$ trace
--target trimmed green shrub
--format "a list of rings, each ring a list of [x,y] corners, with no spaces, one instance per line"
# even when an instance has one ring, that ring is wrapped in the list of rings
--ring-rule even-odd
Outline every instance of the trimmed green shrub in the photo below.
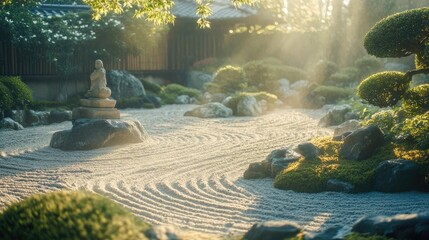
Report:
[[[11,109],[13,102],[12,96],[8,88],[1,82],[0,83],[0,111],[2,110]]]
[[[147,239],[145,233],[150,229],[149,225],[143,222],[119,205],[108,199],[92,193],[75,191],[58,191],[44,194],[34,195],[10,206],[6,210],[0,214],[0,239],[8,240],[21,239],[29,239],[33,240],[44,239],[86,239],[90,240],[105,239]]]
[[[153,92],[151,93],[159,94],[161,91],[162,90],[160,85],[156,83],[145,78],[140,78],[142,79],[139,79],[143,85],[146,91]]]
[[[291,66],[276,66],[274,70],[276,77],[277,75],[277,80],[284,78],[288,79],[291,82],[295,82],[299,80],[304,80],[308,78],[307,73],[303,70],[299,68]]]
[[[12,97],[13,102],[11,107],[17,109],[22,109],[24,108],[32,102],[32,93],[30,89],[21,81],[20,77],[16,76],[0,76],[0,82],[4,84],[9,90]]]
[[[372,75],[361,82],[361,83],[358,87],[358,96],[363,99],[367,101],[371,104],[381,107],[393,106],[401,99],[402,95],[406,92],[409,87],[410,79],[406,77],[404,73],[398,72],[389,71],[387,72],[383,72]]]
[[[174,104],[177,97],[181,95],[187,95],[194,98],[199,99],[201,98],[201,93],[198,89],[190,88],[183,86],[179,84],[170,84],[162,88],[160,95],[161,98],[164,104]]]
[[[342,69],[335,73],[330,76],[328,81],[326,82],[328,83],[337,86],[348,86],[352,85],[359,80],[359,69],[352,67],[348,67]]]
[[[395,112],[392,110],[388,110],[384,111],[381,111],[374,114],[368,119],[364,120],[361,124],[361,125],[366,126],[372,125],[373,124],[377,126],[382,130],[386,137],[390,138],[391,139],[393,138],[395,133],[392,130],[396,123],[396,119]]]
[[[407,56],[413,53],[418,53],[417,48],[427,41],[427,27],[429,24],[429,8],[421,8],[398,13],[387,17],[375,24],[365,37],[364,45],[369,54],[379,57],[402,57]]]
[[[429,147],[429,112],[419,115],[415,116],[415,117],[410,119],[406,119],[402,129],[403,133],[408,134],[410,134],[416,142],[416,147],[419,149],[428,149]]]
[[[219,88],[220,93],[234,93],[243,89],[247,86],[247,80],[245,76],[244,71],[241,67],[238,67],[229,65],[219,69],[215,74],[213,81]]]
[[[313,72],[312,81],[316,83],[322,84],[326,82],[329,78],[330,76],[336,72],[337,72],[338,68],[336,64],[337,63],[331,62],[333,61],[320,60],[315,66],[313,70]]]
[[[429,111],[429,84],[425,84],[409,89],[403,96],[402,108],[409,114],[412,115],[422,114],[428,111]]]
[[[326,101],[325,103],[335,103],[339,101],[340,100],[348,98],[353,95],[354,91],[351,89],[346,89],[338,87],[332,86],[323,86],[323,85],[317,87],[311,91],[310,95],[314,97],[315,96],[320,96],[324,97]]]
[[[371,74],[383,68],[383,62],[375,57],[367,55],[356,60],[354,64],[357,67],[361,73],[361,75]]]
[[[275,80],[279,80],[276,75],[275,69],[276,69],[274,66],[267,64],[262,61],[253,61],[246,63],[243,67],[245,74],[246,77],[248,81],[248,85],[256,87],[259,89],[267,90],[266,89],[271,87]]]

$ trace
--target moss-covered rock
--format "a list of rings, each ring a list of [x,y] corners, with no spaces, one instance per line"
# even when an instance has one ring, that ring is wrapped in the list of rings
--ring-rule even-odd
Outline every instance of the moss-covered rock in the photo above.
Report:
[[[70,191],[61,191],[31,196],[22,201],[9,206],[4,212],[0,214],[0,239],[8,240],[21,239],[37,240],[40,239],[86,239],[90,240],[103,239],[142,239],[147,239],[145,233],[150,229],[149,225],[141,221],[122,207],[112,201],[98,195],[86,192]]]
[[[398,72],[391,71],[387,72],[383,72],[372,75],[361,82],[361,83],[358,87],[358,96],[363,99],[374,105],[381,107],[393,106],[401,99],[403,94],[408,90],[411,79],[406,77],[404,73]]]
[[[274,181],[274,187],[287,190],[293,190],[299,192],[321,192],[327,190],[327,182],[331,179],[337,179],[352,184],[357,192],[364,192],[372,190],[375,177],[375,170],[381,161],[392,159],[397,159],[399,158],[411,161],[419,165],[426,177],[429,173],[429,150],[411,150],[403,146],[395,145],[388,143],[383,146],[370,158],[360,162],[341,159],[338,156],[338,152],[342,144],[340,141],[334,141],[329,137],[312,139],[311,141],[319,150],[319,158],[313,161],[307,161],[302,158],[297,162],[290,164],[287,168],[277,175]]]
[[[195,97],[193,98],[200,99],[201,97],[201,93],[198,89],[188,88],[179,84],[170,84],[164,87],[163,87],[161,92],[160,95],[161,98],[163,103],[168,104],[174,104],[176,100],[177,97],[181,95],[186,95],[190,97]]]

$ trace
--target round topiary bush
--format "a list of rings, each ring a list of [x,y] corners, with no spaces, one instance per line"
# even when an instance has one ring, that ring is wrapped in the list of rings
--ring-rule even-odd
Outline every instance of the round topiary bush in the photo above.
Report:
[[[19,239],[23,240],[68,239],[86,239],[90,240],[105,239],[147,239],[145,233],[150,229],[149,225],[143,222],[122,207],[112,201],[98,195],[87,192],[71,191],[60,191],[44,194],[34,195],[10,206],[6,210],[0,214],[0,239],[7,240],[12,240]]]
[[[312,81],[317,83],[322,84],[328,80],[330,76],[336,72],[337,72],[338,68],[335,62],[323,60],[321,60],[314,66]]]
[[[421,8],[402,12],[389,16],[375,24],[365,37],[364,45],[369,54],[379,57],[402,57],[410,55],[413,53],[419,53],[419,47],[426,42],[428,37],[427,26],[429,26],[429,8]]]
[[[367,101],[371,104],[381,107],[393,106],[401,99],[402,95],[406,92],[409,87],[410,79],[406,77],[404,73],[398,72],[388,71],[390,72],[383,72],[372,75],[361,82],[361,83],[358,87],[358,96],[363,99]]]
[[[13,108],[20,109],[24,108],[29,104],[32,102],[32,93],[30,89],[20,80],[20,77],[8,76],[1,76],[0,78],[0,82],[4,84],[9,90],[11,94],[13,102],[11,107]]]
[[[8,88],[1,82],[0,83],[0,111],[3,110],[10,109],[12,106],[13,101],[12,96]]]
[[[244,71],[241,67],[238,67],[229,65],[219,69],[215,74],[213,82],[219,87],[219,91],[223,93],[235,93],[235,92],[243,90],[247,85],[247,80],[245,76]]]
[[[429,84],[424,84],[410,89],[404,94],[403,99],[402,106],[405,111],[410,114],[415,115],[422,114],[428,111],[429,111]]]
[[[256,87],[259,89],[264,89],[264,91],[267,87],[266,85],[275,80],[280,80],[276,78],[275,68],[271,65],[270,65],[263,61],[252,61],[247,63],[243,66],[243,67],[245,74],[246,77],[248,81],[248,85]]]

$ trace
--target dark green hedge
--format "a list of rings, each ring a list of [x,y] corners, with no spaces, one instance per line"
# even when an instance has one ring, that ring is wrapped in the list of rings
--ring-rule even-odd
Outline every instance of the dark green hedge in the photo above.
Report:
[[[24,108],[32,102],[32,93],[28,86],[24,84],[18,76],[0,76],[0,82],[4,84],[3,85],[9,89],[13,102],[11,108],[18,109],[22,109]]]
[[[149,225],[141,221],[122,207],[110,200],[101,196],[86,192],[70,191],[59,191],[45,194],[35,195],[27,198],[22,201],[9,206],[4,212],[0,214],[0,239],[7,240],[13,240],[18,239],[22,240],[71,239],[105,240],[147,239],[145,233],[150,229]]]
[[[0,83],[0,110],[10,109],[12,107],[13,101],[12,96],[8,88],[1,82]]]
[[[358,96],[363,99],[367,101],[371,104],[381,107],[393,106],[401,99],[403,94],[407,91],[409,87],[410,79],[406,77],[404,73],[398,72],[391,71],[387,72],[383,72],[372,75],[361,82],[361,83],[358,87]]]

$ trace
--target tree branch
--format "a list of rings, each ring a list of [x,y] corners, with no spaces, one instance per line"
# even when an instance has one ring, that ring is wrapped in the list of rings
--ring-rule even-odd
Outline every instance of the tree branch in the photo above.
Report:
[[[429,68],[424,68],[426,69],[412,70],[408,71],[405,73],[405,77],[409,78],[410,80],[414,75],[421,74],[429,74]]]

